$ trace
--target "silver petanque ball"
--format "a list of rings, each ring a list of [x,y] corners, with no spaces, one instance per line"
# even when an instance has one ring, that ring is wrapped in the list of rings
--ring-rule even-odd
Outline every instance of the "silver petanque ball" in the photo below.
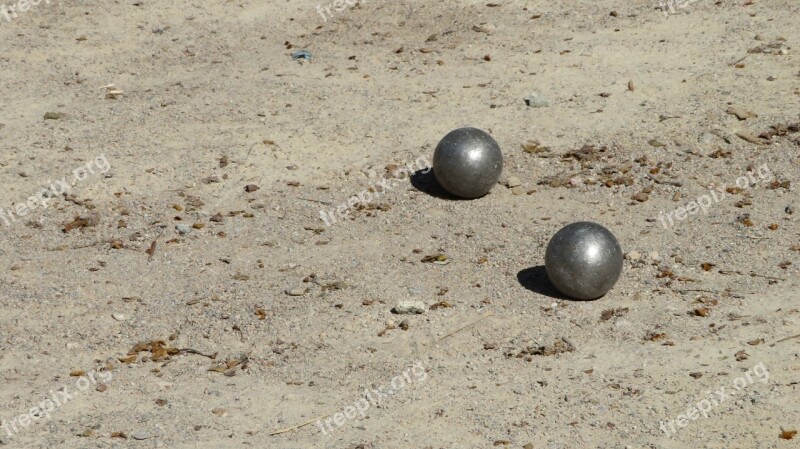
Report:
[[[623,268],[623,252],[615,236],[606,228],[598,224],[590,222],[576,222],[563,227],[552,237],[546,249],[545,260],[545,267],[549,280],[560,292],[572,298],[585,300],[596,299],[606,294],[618,280]]]
[[[503,167],[503,157],[499,145],[489,134],[476,128],[467,127],[454,130],[447,134],[438,144],[434,152],[432,165],[436,179],[445,190],[456,196],[469,199],[480,197],[488,193],[498,181],[501,175]]]

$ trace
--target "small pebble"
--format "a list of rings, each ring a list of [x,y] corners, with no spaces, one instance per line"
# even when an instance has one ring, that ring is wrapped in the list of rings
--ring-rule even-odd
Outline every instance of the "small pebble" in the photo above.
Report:
[[[420,314],[424,313],[425,309],[425,304],[421,301],[400,301],[391,311],[396,314]]]
[[[508,178],[507,185],[508,188],[513,188],[521,185],[521,180],[517,177],[513,176]]]
[[[641,259],[641,255],[639,252],[635,251],[630,251],[626,256],[626,258],[632,261],[636,261]]]
[[[285,293],[290,296],[302,296],[307,292],[307,288],[298,287],[297,288],[287,289]]]
[[[49,112],[45,113],[44,118],[46,120],[58,120],[66,116],[66,114],[65,113],[57,112]]]
[[[138,431],[131,434],[131,437],[136,440],[144,440],[152,438],[154,436],[152,433],[145,431]]]
[[[706,144],[710,144],[714,142],[717,136],[712,133],[708,132],[704,132],[700,137],[699,139],[700,143]]]
[[[185,235],[191,232],[192,228],[190,226],[183,224],[178,224],[174,227],[180,235]]]
[[[112,316],[113,319],[117,321],[123,321],[127,320],[128,317],[124,314],[120,313],[113,313]]]
[[[530,94],[525,100],[527,106],[529,107],[538,108],[545,107],[549,106],[549,101],[542,95],[535,92]]]

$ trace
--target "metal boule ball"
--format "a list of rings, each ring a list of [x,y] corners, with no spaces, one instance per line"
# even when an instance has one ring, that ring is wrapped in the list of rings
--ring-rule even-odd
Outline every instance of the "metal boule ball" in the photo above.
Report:
[[[616,283],[623,269],[623,252],[616,237],[606,228],[596,223],[588,222],[576,222],[563,227],[552,237],[546,249],[545,260],[545,267],[549,280],[560,292],[572,298],[584,300],[596,299],[606,294]]]
[[[498,181],[501,175],[503,167],[503,158],[501,150],[497,142],[487,133],[476,128],[466,127],[452,131],[442,138],[435,150],[432,163],[434,175],[439,184],[448,192],[456,196],[469,199],[481,197],[489,192]]]

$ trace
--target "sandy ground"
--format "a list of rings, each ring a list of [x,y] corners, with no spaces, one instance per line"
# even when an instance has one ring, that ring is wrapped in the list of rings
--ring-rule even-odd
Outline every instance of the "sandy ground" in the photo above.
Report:
[[[796,448],[800,426],[800,337],[800,312],[797,299],[800,240],[797,182],[800,166],[800,4],[793,0],[694,0],[666,15],[651,1],[365,1],[356,6],[293,2],[130,1],[10,3],[19,13],[9,21],[0,13],[0,209],[0,420],[0,445],[24,448],[647,448]],[[601,222],[617,235],[627,256],[623,275],[611,293],[596,301],[571,301],[556,294],[541,271],[545,244],[562,225],[581,220]],[[505,178],[484,198],[462,202],[442,195],[428,173],[394,180],[395,164],[419,169],[444,133],[466,124],[490,131],[505,151]],[[319,215],[386,181],[390,186],[327,226]],[[425,303],[423,314],[393,315],[397,303],[411,300]],[[297,50],[309,50],[312,61],[291,59]]]

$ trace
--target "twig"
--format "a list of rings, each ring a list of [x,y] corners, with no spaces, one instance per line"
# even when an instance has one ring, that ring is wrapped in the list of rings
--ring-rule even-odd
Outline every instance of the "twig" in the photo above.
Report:
[[[729,64],[729,66],[734,66],[743,61],[747,58],[748,55],[745,55],[745,56],[734,62]]]
[[[478,323],[484,319],[490,316],[494,315],[494,313],[492,312],[487,312],[487,313],[477,320],[473,322],[463,326],[447,334],[436,341],[436,343],[440,342],[445,339],[465,329]]]
[[[298,199],[307,201],[312,202],[314,202],[327,205],[331,205],[333,203],[329,201],[311,199],[302,197],[298,197]]]
[[[190,348],[183,348],[179,350],[183,353],[194,354],[209,358],[213,360],[216,359],[217,353],[211,354],[206,354],[194,349]]]
[[[764,278],[769,280],[784,281],[786,280],[782,278],[781,278],[764,275],[759,274],[752,272],[750,272],[750,276],[753,277],[759,277]]]
[[[671,185],[672,186],[678,187],[682,187],[683,183],[679,181],[675,181],[665,180],[660,178],[653,175],[648,175],[648,178],[659,184]]]
[[[778,343],[792,339],[800,337],[800,334],[798,334],[793,336],[787,337],[786,337],[775,342]]]
[[[327,417],[331,415],[330,413],[316,417],[297,425],[283,429],[278,430],[273,432],[268,435],[271,436],[289,432],[305,426],[312,423],[316,421]]]

